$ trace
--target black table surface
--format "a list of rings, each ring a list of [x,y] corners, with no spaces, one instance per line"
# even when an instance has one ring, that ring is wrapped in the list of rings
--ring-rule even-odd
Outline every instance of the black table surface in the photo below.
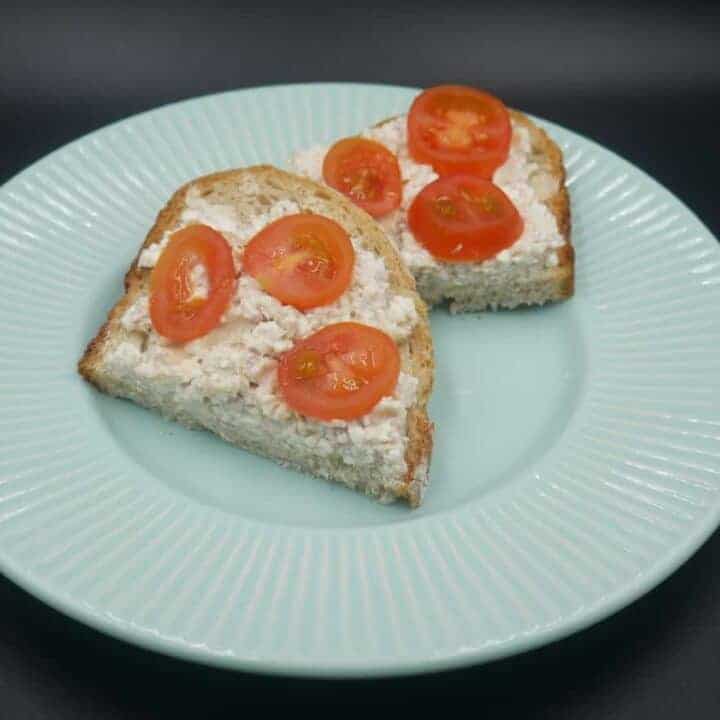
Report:
[[[175,100],[216,91],[273,83],[320,81],[354,81],[423,86],[452,81],[489,88],[512,105],[554,121],[594,139],[634,162],[678,195],[717,236],[720,227],[718,91],[720,87],[720,3],[652,3],[645,5],[604,3],[595,10],[568,2],[400,2],[388,7],[307,1],[284,7],[276,3],[197,3],[137,8],[128,0],[119,0],[104,7],[65,2],[44,6],[3,4],[0,13],[0,183],[56,147],[117,119]],[[542,649],[492,664],[428,676],[384,680],[320,681],[263,677],[210,669],[147,652],[102,635],[60,615],[0,577],[0,719],[227,717],[253,703],[440,704],[470,696],[478,713],[490,711],[497,717],[606,720],[720,717],[720,533],[716,534],[671,578],[619,614],[575,636]]]

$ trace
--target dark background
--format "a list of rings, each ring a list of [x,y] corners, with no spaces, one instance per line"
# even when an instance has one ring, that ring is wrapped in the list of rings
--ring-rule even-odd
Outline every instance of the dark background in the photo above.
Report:
[[[651,3],[629,6],[607,3],[593,10],[578,3],[542,2],[398,2],[391,8],[300,2],[296,5],[195,3],[137,8],[128,0],[118,0],[110,7],[60,3],[0,8],[0,183],[51,150],[87,132],[137,112],[193,95],[256,85],[302,81],[361,81],[423,86],[452,81],[489,88],[513,106],[547,118],[593,138],[634,162],[683,199],[717,235],[720,228],[719,172],[720,3]],[[0,719],[227,717],[241,713],[252,702],[336,702],[348,707],[369,702],[438,705],[453,713],[453,703],[472,697],[466,711],[480,716],[595,720],[717,718],[720,714],[720,534],[716,534],[693,559],[665,584],[610,620],[551,647],[491,665],[425,677],[377,681],[329,682],[274,679],[213,670],[165,658],[114,641],[62,617],[0,577]]]

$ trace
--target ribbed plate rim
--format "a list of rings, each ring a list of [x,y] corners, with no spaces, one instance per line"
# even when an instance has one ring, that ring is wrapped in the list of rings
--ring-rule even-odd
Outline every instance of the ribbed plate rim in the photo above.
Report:
[[[16,563],[0,549],[0,568],[9,579],[51,607],[104,633],[139,646],[185,659],[222,667],[272,674],[330,677],[401,675],[441,670],[498,659],[529,650],[558,640],[601,621],[647,593],[668,577],[695,552],[720,524],[720,499],[716,498],[701,520],[695,520],[691,530],[665,554],[655,559],[651,566],[614,591],[600,597],[574,617],[562,617],[560,621],[508,642],[435,657],[419,657],[413,660],[390,658],[386,662],[374,660],[371,667],[362,658],[356,662],[334,661],[314,663],[311,668],[303,661],[242,658],[236,655],[216,654],[170,637],[156,636],[99,613],[89,607],[52,592],[43,585],[43,580]],[[146,116],[200,100],[267,90],[310,87],[361,88],[378,88],[408,92],[416,89],[395,85],[338,82],[334,83],[301,83],[269,85],[227,91],[179,100],[132,116],[98,129],[55,150],[20,172],[0,187],[0,193],[10,184],[48,163],[58,155],[98,134],[129,121],[136,121]],[[630,167],[646,182],[668,194],[702,229],[710,239],[713,235],[692,210],[660,183],[625,159],[591,139],[536,117],[546,126],[568,132],[597,151],[609,155]],[[720,248],[715,244],[714,251],[720,255]]]

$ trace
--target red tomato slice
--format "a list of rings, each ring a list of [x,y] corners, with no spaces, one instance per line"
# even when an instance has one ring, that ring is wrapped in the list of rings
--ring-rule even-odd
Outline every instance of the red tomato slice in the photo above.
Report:
[[[353,137],[340,140],[333,145],[326,155],[323,164],[323,178],[326,183],[346,195],[356,204],[374,217],[380,217],[399,207],[402,197],[402,181],[398,161],[394,154],[380,143],[362,137]]]
[[[512,131],[508,110],[501,101],[488,93],[465,86],[444,85],[428,89],[415,98],[408,115],[408,145],[411,156],[419,162],[431,165],[440,176],[456,173],[473,173],[490,180],[493,173],[508,157]]]
[[[323,216],[307,213],[301,213],[281,218],[267,226],[251,239],[245,248],[243,258],[243,269],[260,283],[264,290],[285,304],[304,310],[331,303],[343,294],[351,282],[355,256],[353,247],[347,232],[336,222]]]
[[[513,203],[501,189],[489,181],[470,175],[454,175],[438,179],[428,185],[417,195],[408,211],[408,224],[416,240],[425,247],[437,258],[453,262],[479,262],[490,258],[514,243],[523,232],[524,223]]]
[[[341,419],[350,420],[366,414],[385,396],[393,392],[398,380],[400,368],[400,356],[396,344],[388,335],[374,327],[352,322],[345,322],[328,326],[300,341],[281,357],[278,372],[279,388],[288,405],[303,415],[323,420]]]
[[[203,225],[191,225],[174,232],[152,272],[150,283],[150,316],[153,327],[161,335],[175,342],[186,342],[205,335],[218,325],[235,292],[236,278],[231,247],[223,236],[209,226]],[[204,268],[209,286],[206,298],[195,296],[191,271],[199,265]]]

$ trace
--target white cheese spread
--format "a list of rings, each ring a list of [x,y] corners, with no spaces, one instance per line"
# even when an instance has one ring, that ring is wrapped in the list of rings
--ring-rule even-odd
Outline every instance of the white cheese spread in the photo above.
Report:
[[[323,422],[301,417],[284,402],[277,388],[276,372],[279,355],[293,346],[294,342],[329,324],[351,320],[380,328],[400,343],[408,339],[419,319],[412,299],[394,292],[383,260],[363,247],[359,237],[350,236],[356,253],[352,284],[336,302],[304,312],[283,304],[261,289],[255,279],[242,273],[242,248],[255,234],[273,220],[302,210],[293,201],[280,201],[250,221],[243,221],[230,206],[213,205],[190,190],[178,226],[167,232],[160,241],[143,250],[137,263],[144,268],[153,268],[174,230],[192,223],[204,223],[218,230],[231,244],[238,274],[237,291],[220,325],[202,338],[180,345],[170,343],[151,329],[147,293],[141,294],[124,312],[121,322],[129,337],[112,348],[108,359],[117,374],[149,380],[142,392],[156,395],[153,405],[180,408],[175,415],[189,424],[200,422],[231,441],[239,432],[246,440],[272,433],[285,448],[289,458],[311,452],[321,456],[331,456],[346,465],[378,466],[377,477],[368,481],[378,483],[378,495],[388,477],[396,479],[406,471],[407,409],[415,403],[417,381],[414,376],[402,372],[393,395],[382,399],[370,413],[356,420]],[[191,278],[197,295],[207,294],[207,278],[202,268]]]

